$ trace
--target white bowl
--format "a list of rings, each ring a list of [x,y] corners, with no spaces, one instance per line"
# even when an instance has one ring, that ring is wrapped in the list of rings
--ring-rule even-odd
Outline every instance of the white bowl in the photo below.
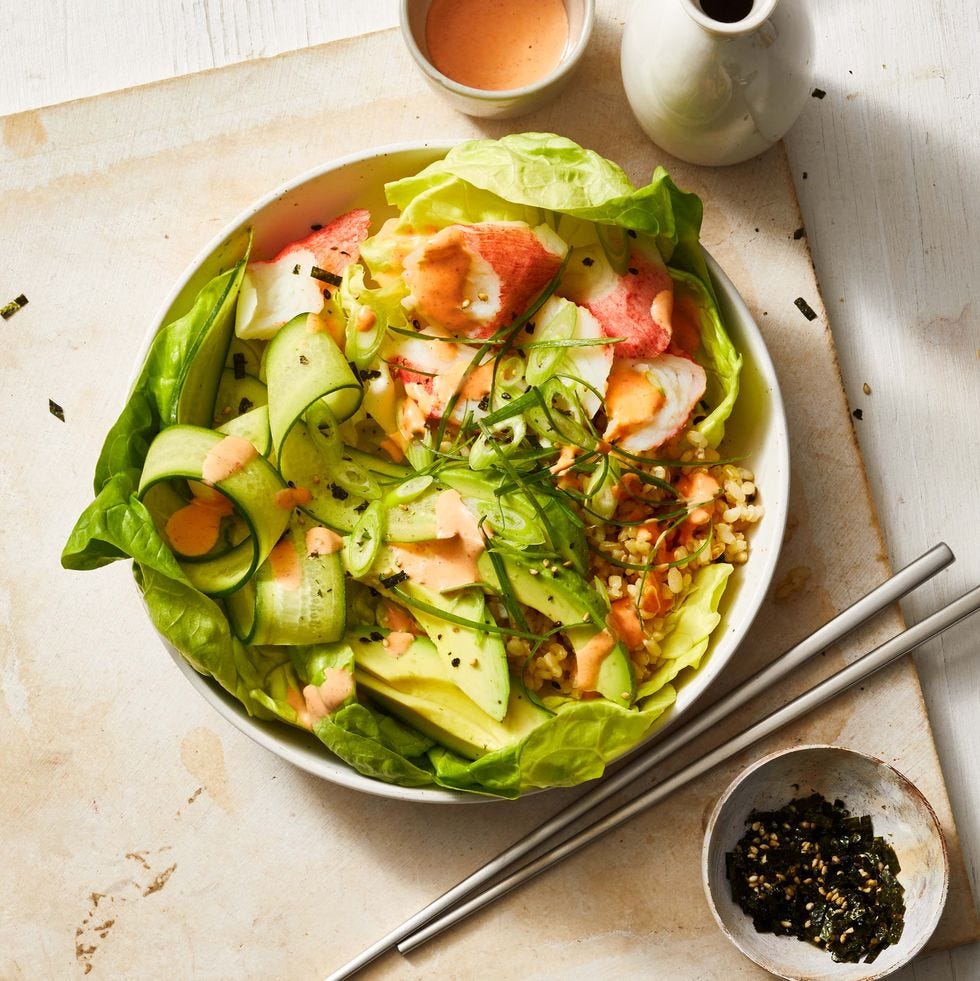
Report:
[[[560,93],[576,69],[585,51],[592,32],[595,16],[595,0],[564,0],[569,26],[568,39],[559,62],[553,70],[534,82],[519,88],[503,90],[485,90],[462,84],[440,72],[430,60],[426,39],[426,22],[431,0],[400,0],[400,24],[404,42],[429,85],[456,110],[477,117],[501,119],[525,115],[541,107]]]
[[[804,746],[769,755],[742,773],[720,797],[706,825],[702,872],[710,910],[724,933],[744,954],[771,973],[791,981],[871,981],[894,972],[917,955],[936,928],[946,899],[949,871],[947,848],[937,817],[925,797],[906,777],[881,760],[836,746]],[[875,834],[883,837],[895,849],[901,868],[898,878],[905,890],[905,924],[900,942],[885,949],[872,964],[835,963],[827,952],[794,938],[756,932],[750,918],[733,901],[726,875],[725,856],[746,832],[745,818],[754,810],[773,810],[816,791],[829,800],[841,799],[853,816],[871,815]]]
[[[701,669],[680,681],[677,701],[658,728],[687,712],[729,661],[750,626],[766,594],[774,572],[785,524],[789,490],[788,439],[784,412],[774,369],[756,324],[737,291],[716,263],[707,255],[708,264],[731,338],[744,357],[741,392],[725,447],[734,454],[746,454],[767,513],[751,534],[749,563],[736,568],[723,599],[720,621]],[[377,223],[392,212],[384,201],[383,183],[414,173],[445,154],[453,144],[441,142],[383,147],[342,158],[304,174],[265,195],[233,221],[192,262],[165,301],[143,345],[137,364],[142,364],[154,335],[166,324],[187,310],[198,290],[239,255],[243,229],[254,228],[253,258],[272,257],[284,244],[307,235],[311,224],[324,222],[355,207],[368,207]],[[434,802],[474,802],[495,799],[438,788],[408,788],[385,783],[360,774],[334,756],[312,736],[286,725],[261,721],[248,716],[241,705],[212,680],[197,673],[174,648],[163,641],[192,685],[232,724],[266,748],[308,772],[353,789],[404,800]]]

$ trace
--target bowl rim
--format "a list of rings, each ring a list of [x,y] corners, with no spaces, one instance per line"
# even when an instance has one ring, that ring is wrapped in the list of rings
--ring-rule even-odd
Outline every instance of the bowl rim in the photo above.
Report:
[[[723,659],[709,646],[708,659],[696,672],[697,691],[691,691],[691,682],[680,687],[675,703],[657,720],[646,739],[609,766],[640,755],[693,708],[735,654],[761,608],[774,575],[787,520],[790,466],[787,419],[775,368],[759,326],[731,279],[702,246],[709,273],[734,308],[738,319],[754,334],[751,360],[768,388],[769,419],[779,460],[772,477],[771,504],[767,497],[765,519],[775,543],[757,572],[760,587],[742,610],[739,636]],[[194,688],[221,715],[247,737],[311,775],[354,790],[417,803],[490,803],[508,799],[435,786],[410,787],[387,783],[360,773],[316,743],[322,752],[313,757],[269,729],[270,723],[248,716],[226,691],[210,677],[200,673],[157,631],[158,638]],[[160,304],[138,349],[130,381],[131,390],[155,337],[165,325],[176,302],[200,267],[234,235],[249,225],[258,213],[308,182],[349,166],[398,154],[432,151],[436,160],[466,140],[439,138],[433,140],[396,142],[356,151],[307,169],[269,190],[237,214],[193,257]],[[538,788],[521,793],[523,798],[555,788]]]
[[[931,926],[900,961],[883,971],[874,972],[862,977],[860,981],[878,981],[905,966],[919,953],[935,932],[942,915],[948,895],[950,872],[949,850],[944,831],[935,811],[925,794],[903,773],[890,763],[876,756],[834,743],[828,744],[813,743],[792,746],[769,753],[738,773],[718,798],[709,815],[705,828],[702,847],[701,869],[702,885],[708,907],[722,934],[745,956],[763,969],[772,972],[771,965],[764,963],[732,934],[723,920],[717,906],[709,872],[711,848],[716,834],[719,830],[719,819],[723,809],[735,792],[753,773],[779,758],[813,750],[827,751],[857,757],[889,769],[898,779],[899,785],[913,798],[924,806],[930,824],[938,838],[942,860],[941,894]],[[805,981],[800,974],[798,981]]]
[[[511,89],[493,90],[479,88],[458,82],[440,71],[421,49],[411,28],[409,15],[413,0],[401,0],[399,7],[399,23],[404,43],[418,66],[430,81],[454,94],[465,98],[487,103],[517,101],[547,90],[564,79],[574,70],[584,53],[592,34],[595,18],[595,0],[583,0],[584,15],[578,37],[573,45],[565,51],[552,71],[527,85]]]

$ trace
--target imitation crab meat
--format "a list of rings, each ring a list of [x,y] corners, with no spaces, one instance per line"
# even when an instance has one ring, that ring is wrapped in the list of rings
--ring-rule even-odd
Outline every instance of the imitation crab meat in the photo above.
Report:
[[[620,275],[614,270],[600,245],[596,244],[573,250],[558,292],[587,309],[595,316],[607,337],[624,338],[616,347],[616,357],[653,358],[667,350],[672,336],[673,281],[655,246],[635,243],[629,254],[627,271]]]
[[[706,377],[704,369],[691,359],[663,353],[654,359],[615,359],[609,378],[606,396],[607,427],[603,438],[630,452],[643,452],[658,448],[682,430],[705,391]]]
[[[329,285],[311,274],[315,268],[330,276],[341,276],[348,265],[358,259],[360,244],[367,236],[370,220],[370,213],[362,208],[345,214],[300,240],[287,245],[271,260],[250,262],[246,268],[239,297],[236,318],[236,334],[242,338],[269,339],[289,320],[300,313],[318,313],[324,308],[324,290]]]
[[[567,250],[565,243],[546,226],[533,227],[516,221],[449,226],[426,238],[403,258],[403,275],[410,292],[403,302],[413,317],[458,337],[484,339],[521,316],[558,271]]]

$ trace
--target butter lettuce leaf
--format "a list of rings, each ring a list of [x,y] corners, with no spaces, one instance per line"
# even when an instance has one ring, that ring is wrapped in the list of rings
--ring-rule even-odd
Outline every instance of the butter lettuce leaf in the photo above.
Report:
[[[496,140],[473,140],[455,146],[444,159],[427,167],[408,184],[401,181],[386,186],[390,202],[408,209],[416,206],[410,193],[422,194],[426,180],[444,196],[463,193],[457,186],[444,184],[447,174],[493,197],[475,199],[477,205],[499,200],[531,210],[529,214],[510,213],[507,217],[534,225],[544,221],[543,211],[646,233],[654,237],[665,259],[709,282],[699,246],[702,206],[697,195],[679,190],[662,167],[656,169],[649,184],[636,189],[620,166],[564,137],[546,133],[519,133]],[[490,220],[473,212],[467,217],[467,199],[458,197],[455,221]]]
[[[701,280],[690,274],[671,269],[675,292],[675,310],[688,303],[696,317],[700,334],[701,346],[694,356],[705,370],[707,378],[704,400],[710,408],[709,414],[693,427],[705,436],[710,447],[717,448],[724,436],[726,422],[733,411],[738,394],[742,359],[732,343],[724,327],[713,293],[709,291]]]
[[[432,785],[435,779],[424,754],[433,742],[390,718],[362,704],[351,704],[320,720],[314,727],[315,734],[335,754],[361,773],[387,782],[410,787]]]
[[[735,568],[727,563],[714,563],[700,568],[695,575],[690,589],[680,604],[667,615],[663,627],[665,639],[661,647],[661,656],[667,660],[637,691],[637,703],[646,705],[645,700],[656,696],[662,687],[673,681],[682,670],[699,665],[707,649],[711,634],[720,620],[718,608],[729,578]]]

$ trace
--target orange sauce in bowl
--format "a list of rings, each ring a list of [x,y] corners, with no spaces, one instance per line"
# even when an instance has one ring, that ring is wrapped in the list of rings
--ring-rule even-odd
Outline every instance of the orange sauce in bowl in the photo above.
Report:
[[[544,77],[557,67],[567,44],[569,29],[567,13],[562,0],[432,0],[426,22],[426,41],[430,61],[442,73],[460,84],[484,90],[499,91],[521,88]]]

